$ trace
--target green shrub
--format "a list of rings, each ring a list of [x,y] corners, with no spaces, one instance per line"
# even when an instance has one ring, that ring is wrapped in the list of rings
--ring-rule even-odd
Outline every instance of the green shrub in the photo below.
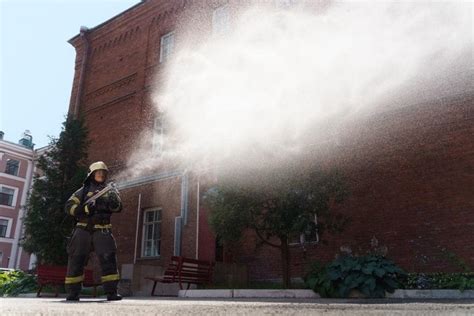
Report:
[[[385,297],[385,292],[393,293],[401,285],[398,279],[405,275],[405,272],[397,266],[391,261],[382,256],[375,255],[357,256],[342,255],[325,267],[315,265],[306,278],[306,284],[323,297],[348,297],[352,290],[358,290],[368,297],[377,298]]]
[[[16,296],[21,293],[36,292],[37,287],[36,277],[19,270],[11,271],[0,273],[0,296]]]
[[[468,289],[474,289],[474,273],[432,273],[428,274],[422,273],[411,273],[401,280],[405,289],[457,289],[461,291],[461,292]]]
[[[334,287],[331,281],[327,275],[326,267],[317,262],[312,264],[310,271],[305,278],[305,283],[308,287],[316,292],[322,297],[338,297],[337,292]]]

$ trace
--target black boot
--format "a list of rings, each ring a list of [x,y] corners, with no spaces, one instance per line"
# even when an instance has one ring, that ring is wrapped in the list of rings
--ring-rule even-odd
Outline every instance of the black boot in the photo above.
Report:
[[[79,295],[78,293],[69,293],[69,294],[66,299],[66,301],[70,301],[72,302],[76,301],[76,302],[80,300]]]
[[[107,300],[110,301],[115,301],[122,300],[122,296],[118,294],[116,293],[118,292],[114,292],[112,293],[108,293],[107,296]]]

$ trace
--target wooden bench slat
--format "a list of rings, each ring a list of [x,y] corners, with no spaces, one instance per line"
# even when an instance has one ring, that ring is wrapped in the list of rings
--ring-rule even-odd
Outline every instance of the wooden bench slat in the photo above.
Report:
[[[40,297],[42,290],[45,285],[54,285],[56,288],[55,296],[58,297],[58,287],[64,284],[67,272],[67,266],[56,266],[42,265],[38,265],[37,270],[37,280],[38,286],[37,297]],[[93,281],[93,271],[89,269],[84,269],[84,276],[83,285],[86,287],[94,287],[94,292],[93,296],[96,297],[96,287],[102,284]]]

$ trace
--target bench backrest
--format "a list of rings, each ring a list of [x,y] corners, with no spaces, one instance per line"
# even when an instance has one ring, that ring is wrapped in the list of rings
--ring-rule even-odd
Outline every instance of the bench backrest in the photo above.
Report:
[[[198,260],[179,256],[173,256],[172,261],[166,270],[164,274],[165,277],[173,280],[174,281],[179,281],[177,280],[185,281],[201,283],[205,283],[211,281],[214,264],[213,262],[209,261]]]
[[[38,265],[37,268],[37,273],[38,281],[51,281],[64,282],[64,280],[66,276],[67,271],[67,267],[65,266],[58,266],[42,265]]]
[[[41,265],[37,265],[37,276],[39,282],[44,282],[48,281],[49,282],[64,283],[67,272],[67,266]],[[93,271],[89,269],[84,269],[84,285],[89,284],[94,284],[93,275]]]

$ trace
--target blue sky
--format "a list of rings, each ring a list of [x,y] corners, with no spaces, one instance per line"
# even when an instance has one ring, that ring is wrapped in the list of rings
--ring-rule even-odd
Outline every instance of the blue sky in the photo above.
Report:
[[[81,25],[92,28],[139,2],[139,0],[0,0],[0,130],[6,133],[4,139],[16,143],[27,128],[31,131],[36,149],[49,144],[49,136],[58,137],[61,127],[68,109],[74,71],[75,50],[67,41],[78,33]]]

